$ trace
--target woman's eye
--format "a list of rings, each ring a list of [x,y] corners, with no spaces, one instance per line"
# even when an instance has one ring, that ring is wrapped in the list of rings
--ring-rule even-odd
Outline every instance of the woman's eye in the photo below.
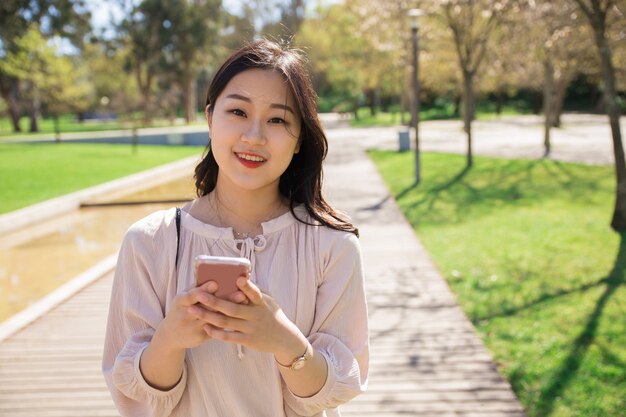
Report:
[[[244,117],[247,115],[242,110],[238,109],[232,109],[234,110],[230,110],[230,114],[231,113],[235,115]]]
[[[284,119],[280,118],[273,118],[269,120],[270,123],[275,124],[282,124],[286,123]]]

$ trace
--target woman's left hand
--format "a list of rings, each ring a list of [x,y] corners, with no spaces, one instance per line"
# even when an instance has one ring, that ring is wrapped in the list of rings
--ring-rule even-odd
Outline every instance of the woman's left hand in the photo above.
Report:
[[[277,353],[289,348],[289,344],[297,344],[303,337],[299,329],[286,316],[280,307],[272,297],[262,293],[258,287],[249,280],[240,277],[237,282],[237,286],[249,300],[248,304],[238,304],[212,296],[203,304],[215,311],[204,310],[197,312],[197,318],[207,323],[204,327],[205,332],[212,338],[227,342],[240,344],[258,351]]]

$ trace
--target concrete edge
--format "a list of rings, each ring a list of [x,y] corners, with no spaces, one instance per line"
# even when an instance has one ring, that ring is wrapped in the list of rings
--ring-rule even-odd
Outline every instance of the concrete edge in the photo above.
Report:
[[[104,259],[86,271],[79,275],[28,307],[0,324],[0,342],[1,342],[41,317],[58,305],[101,277],[115,269],[117,261],[117,253]]]
[[[191,172],[194,165],[199,162],[200,156],[192,156],[114,180],[55,198],[4,214],[0,216],[0,234],[5,234],[28,225],[52,218],[61,214],[77,209],[82,201],[94,198],[103,194],[124,190],[124,194],[128,194],[166,182],[179,179]]]

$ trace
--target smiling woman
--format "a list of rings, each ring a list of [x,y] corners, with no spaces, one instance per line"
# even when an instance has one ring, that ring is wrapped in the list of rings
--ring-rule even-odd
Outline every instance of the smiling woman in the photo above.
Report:
[[[327,142],[317,114],[315,94],[298,52],[262,39],[239,50],[226,60],[213,79],[208,91],[206,113],[211,142],[195,172],[198,198],[181,208],[157,212],[131,226],[120,249],[112,295],[103,362],[104,375],[121,415],[190,416],[339,416],[338,407],[363,391],[367,383],[369,352],[367,315],[358,232],[351,222],[327,203],[322,194],[322,163],[327,153]],[[197,286],[193,261],[200,255],[248,258],[252,271],[236,282],[238,290],[224,299],[215,296],[221,276]]]
[[[250,198],[259,199],[258,191],[263,188],[269,189],[274,200],[281,174],[286,171],[294,155],[298,153],[301,124],[300,116],[291,109],[296,107],[294,99],[283,78],[278,72],[261,69],[251,69],[234,76],[214,104],[207,105],[207,117],[212,139],[212,151],[220,170],[216,187],[225,190],[231,190],[236,193],[251,192],[256,194]],[[260,230],[242,230],[249,234],[257,234]]]

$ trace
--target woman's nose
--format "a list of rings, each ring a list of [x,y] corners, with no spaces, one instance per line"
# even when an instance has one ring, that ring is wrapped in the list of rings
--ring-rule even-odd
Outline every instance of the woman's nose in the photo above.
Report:
[[[248,126],[248,128],[241,137],[246,142],[252,144],[264,144],[266,140],[264,130],[261,121],[252,121]]]

